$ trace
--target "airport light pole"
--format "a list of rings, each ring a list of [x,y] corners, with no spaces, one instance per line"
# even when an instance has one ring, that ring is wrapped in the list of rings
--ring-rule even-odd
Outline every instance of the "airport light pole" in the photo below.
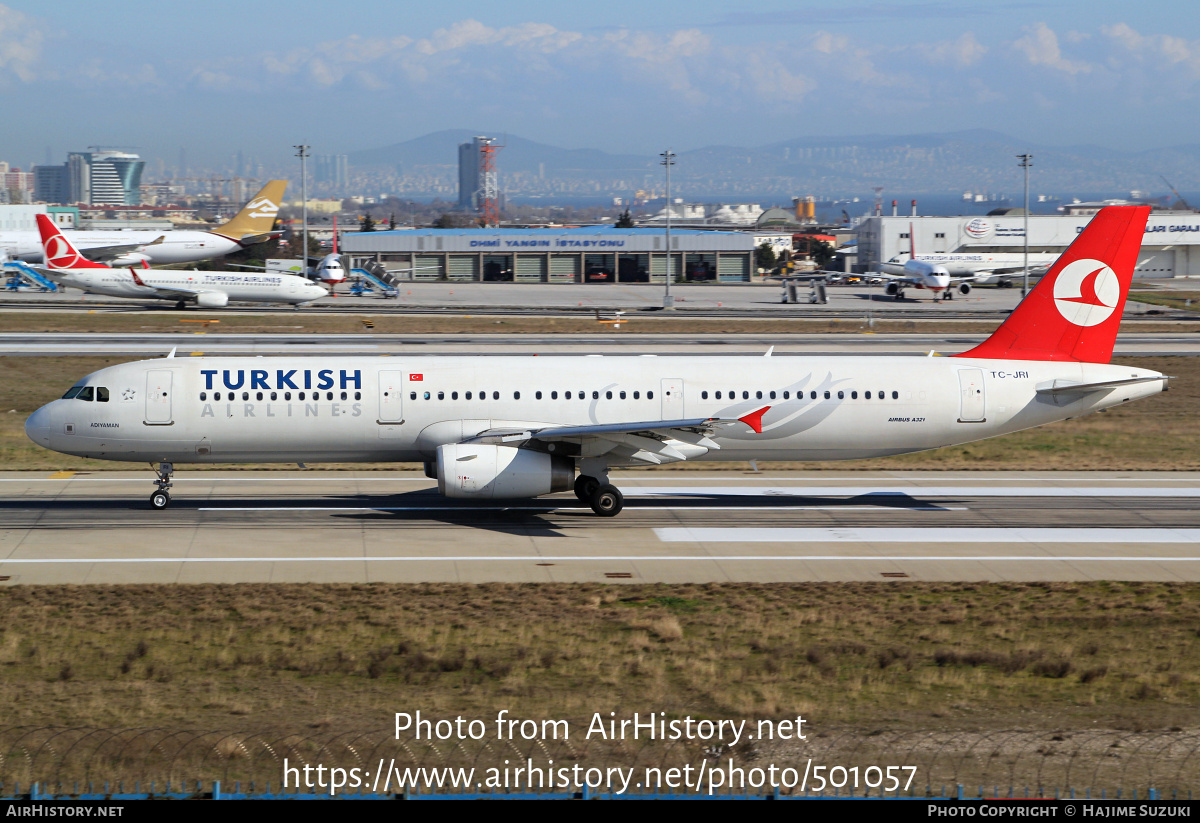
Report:
[[[301,160],[302,194],[302,267],[305,277],[309,276],[308,255],[308,230],[307,207],[307,185],[306,160],[309,155],[310,145],[296,145],[297,155]]]
[[[672,276],[672,259],[670,226],[671,228],[671,201],[670,170],[674,164],[675,153],[669,149],[659,155],[663,158],[660,164],[664,166],[666,171],[666,212],[665,235],[666,256],[665,289],[663,300],[663,308],[673,308],[673,298],[670,293],[670,287]]]
[[[1019,165],[1024,171],[1024,229],[1023,233],[1024,245],[1024,255],[1022,297],[1028,294],[1028,285],[1029,269],[1028,265],[1029,245],[1028,229],[1029,225],[1029,168],[1032,164],[1032,154],[1023,154],[1016,157],[1021,161]]]

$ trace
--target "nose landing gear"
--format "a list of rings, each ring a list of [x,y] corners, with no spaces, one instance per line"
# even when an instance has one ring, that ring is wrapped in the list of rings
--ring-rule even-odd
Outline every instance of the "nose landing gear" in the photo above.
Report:
[[[169,490],[172,486],[171,478],[173,474],[173,463],[163,462],[157,467],[155,483],[158,489],[150,496],[150,506],[157,510],[165,509],[170,503]]]

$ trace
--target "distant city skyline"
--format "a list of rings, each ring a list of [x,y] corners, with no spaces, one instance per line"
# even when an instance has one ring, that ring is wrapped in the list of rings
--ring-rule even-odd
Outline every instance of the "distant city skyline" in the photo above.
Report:
[[[1116,0],[961,2],[761,2],[748,12],[707,0],[648,4],[617,0],[590,7],[544,2],[502,5],[469,1],[449,7],[384,4],[336,14],[326,2],[241,3],[219,0],[164,15],[159,3],[130,1],[48,8],[31,2],[0,3],[0,82],[10,114],[2,158],[24,169],[94,145],[129,147],[147,160],[147,172],[177,165],[182,154],[193,168],[235,167],[238,153],[270,168],[286,164],[294,142],[310,143],[314,154],[350,154],[449,128],[471,128],[489,134],[515,133],[558,146],[642,154],[715,145],[757,146],[802,136],[923,133],[987,127],[1044,145],[1146,150],[1194,141],[1196,100],[1200,87],[1200,5],[1172,1],[1135,8]]]

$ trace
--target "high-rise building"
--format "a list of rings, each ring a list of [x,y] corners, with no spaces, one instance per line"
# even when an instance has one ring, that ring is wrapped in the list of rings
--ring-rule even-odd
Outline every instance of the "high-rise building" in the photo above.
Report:
[[[138,155],[117,151],[98,151],[94,152],[70,152],[66,163],[61,166],[38,166],[34,168],[34,195],[36,200],[52,203],[82,203],[94,205],[138,205],[140,201],[140,180],[145,163]]]
[[[482,147],[490,142],[490,137],[476,136],[472,142],[459,144],[459,195],[457,205],[460,210],[476,211],[480,206],[486,186],[482,164]]]
[[[340,155],[315,155],[314,160],[314,182],[320,185],[324,185],[340,191],[348,186],[348,155],[342,154]]]

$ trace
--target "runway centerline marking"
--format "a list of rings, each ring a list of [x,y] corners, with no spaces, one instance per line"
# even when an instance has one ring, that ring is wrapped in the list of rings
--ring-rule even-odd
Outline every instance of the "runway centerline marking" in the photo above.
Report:
[[[745,543],[768,542],[811,543],[1115,543],[1200,543],[1200,529],[1174,528],[959,528],[864,528],[842,527],[816,528],[779,528],[674,527],[653,529],[661,542]]]
[[[0,564],[125,564],[148,563],[338,563],[379,562],[553,562],[678,561],[682,562],[715,561],[754,561],[767,562],[790,561],[854,561],[880,563],[895,561],[919,561],[1056,562],[1200,562],[1200,557],[1070,556],[986,555],[973,556],[915,555],[602,555],[554,556],[532,554],[519,556],[365,556],[261,557],[98,558],[8,558],[0,560]]]

